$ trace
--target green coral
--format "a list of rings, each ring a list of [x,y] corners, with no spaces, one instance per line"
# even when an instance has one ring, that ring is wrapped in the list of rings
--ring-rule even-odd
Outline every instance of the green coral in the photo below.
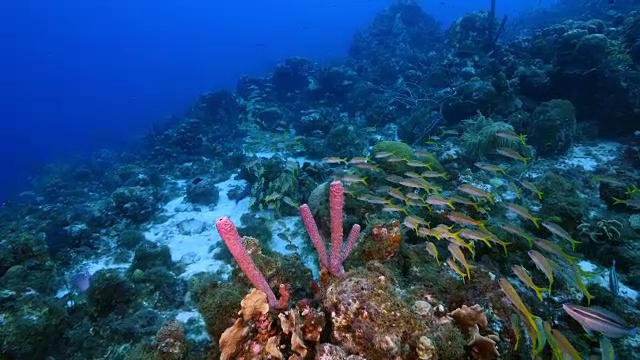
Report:
[[[59,279],[54,275],[55,271],[55,266],[50,257],[45,241],[26,233],[20,233],[16,235],[9,235],[3,243],[3,248],[0,252],[0,287],[11,289],[17,291],[26,291],[26,289],[30,289],[43,293],[54,291],[59,284]]]
[[[626,72],[634,70],[634,60],[631,53],[622,41],[618,40],[609,40],[607,51],[607,61],[611,66],[611,68]]]
[[[167,245],[160,245],[151,241],[145,240],[136,250],[130,268],[131,271],[138,269],[145,271],[157,267],[163,267],[170,268],[172,264],[170,249]]]
[[[467,359],[465,347],[467,345],[467,341],[459,329],[451,324],[446,324],[439,327],[434,335],[433,339],[439,359],[460,360]]]
[[[409,159],[413,156],[413,149],[409,145],[399,141],[381,141],[374,146],[371,152],[371,156],[374,157],[380,153],[390,153],[398,157]],[[400,173],[404,170],[405,166],[402,162],[398,162],[378,161],[380,168],[386,172],[395,173]]]
[[[36,294],[23,296],[12,301],[7,298],[5,293],[3,297],[3,312],[0,317],[2,326],[0,326],[0,359],[46,359],[63,341],[63,335],[70,320],[62,303],[53,299]]]
[[[115,269],[100,270],[93,275],[90,287],[87,292],[88,311],[96,317],[103,317],[108,315],[117,309],[127,309],[134,302],[136,292],[133,283],[126,279]]]
[[[127,229],[121,233],[117,239],[117,244],[119,248],[123,248],[129,250],[133,250],[137,246],[146,240],[144,233],[138,229]]]
[[[496,133],[504,131],[511,132],[515,131],[512,126],[504,122],[492,120],[479,113],[471,119],[463,120],[463,126],[465,129],[461,137],[461,144],[464,150],[466,156],[474,160],[479,160],[493,152],[498,148],[511,148],[518,151],[525,156],[530,155],[530,149],[517,140],[512,140],[497,136]]]
[[[192,279],[190,283],[196,304],[198,309],[204,320],[208,334],[214,339],[219,339],[221,334],[232,325],[237,317],[238,310],[238,306],[246,294],[246,288],[235,283],[222,284],[214,281],[210,281],[205,276],[198,279]]]
[[[314,215],[321,219],[329,219],[329,198],[328,194],[329,190],[329,182],[324,182],[319,185],[313,190],[309,196],[307,204],[314,214]]]
[[[558,155],[563,153],[568,150],[572,143],[576,134],[577,125],[576,120],[576,112],[575,108],[571,102],[567,100],[554,99],[550,101],[542,103],[535,109],[529,120],[527,131],[529,143],[534,147],[539,155],[543,156]]]

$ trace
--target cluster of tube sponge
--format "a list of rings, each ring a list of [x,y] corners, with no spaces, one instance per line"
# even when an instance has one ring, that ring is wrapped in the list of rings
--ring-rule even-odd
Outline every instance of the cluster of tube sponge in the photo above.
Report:
[[[325,269],[331,274],[337,277],[344,276],[343,264],[353,249],[362,228],[357,223],[353,226],[347,238],[346,245],[343,244],[343,224],[344,190],[343,184],[339,181],[335,181],[330,184],[330,213],[331,235],[330,257],[324,241],[320,235],[316,222],[308,205],[304,204],[299,207],[302,220],[309,236],[317,252],[321,268]],[[245,247],[236,227],[228,217],[224,216],[216,220],[216,227],[218,232],[243,272],[255,287],[265,293],[270,306],[279,306],[275,295],[264,276],[256,266]]]

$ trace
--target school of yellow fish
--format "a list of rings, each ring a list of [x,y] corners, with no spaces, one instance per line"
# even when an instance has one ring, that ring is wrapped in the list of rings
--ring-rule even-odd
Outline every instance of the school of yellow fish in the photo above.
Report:
[[[543,286],[534,283],[529,270],[521,265],[515,265],[511,268],[516,278],[533,292],[539,300],[543,302],[543,293],[550,295],[555,274],[560,274],[579,290],[589,303],[593,297],[588,291],[584,279],[586,275],[576,262],[577,258],[564,248],[562,241],[571,245],[571,251],[575,251],[580,242],[574,239],[561,225],[538,218],[524,204],[528,202],[542,200],[544,194],[531,182],[516,176],[508,176],[505,167],[484,162],[477,162],[473,165],[478,169],[506,179],[518,202],[496,201],[500,195],[484,184],[464,182],[457,186],[447,183],[448,175],[443,172],[436,172],[426,159],[434,154],[424,150],[416,150],[411,158],[402,157],[390,152],[375,152],[366,157],[358,157],[350,159],[332,157],[324,159],[325,163],[344,166],[346,170],[335,176],[344,183],[356,186],[352,194],[362,201],[381,206],[381,211],[397,214],[405,227],[426,239],[426,250],[440,266],[441,262],[437,242],[446,241],[449,255],[445,262],[449,268],[460,276],[463,282],[470,280],[474,265],[466,257],[475,255],[475,247],[481,243],[485,246],[500,245],[507,255],[509,245],[519,242],[529,247],[528,255],[535,266],[549,281]],[[579,354],[562,334],[529,310],[510,281],[501,277],[498,284],[519,316],[512,319],[517,349],[520,339],[520,326],[530,338],[534,358],[538,356],[548,342],[557,359],[571,358],[580,359]],[[549,239],[538,238],[513,223],[488,221],[473,218],[481,213],[488,214],[498,207],[516,215],[524,223],[529,222],[538,229],[544,228],[551,235]],[[521,161],[526,167],[530,160],[511,148],[495,148],[495,153],[512,160]],[[379,164],[385,162],[403,162],[407,170],[402,174],[384,173]],[[506,131],[494,135],[525,144],[526,136]],[[385,184],[368,185],[367,181],[369,177],[373,179],[384,177]],[[501,238],[493,232],[501,229],[508,238]],[[522,195],[523,188],[533,195],[525,200]],[[427,219],[446,220],[432,225]]]

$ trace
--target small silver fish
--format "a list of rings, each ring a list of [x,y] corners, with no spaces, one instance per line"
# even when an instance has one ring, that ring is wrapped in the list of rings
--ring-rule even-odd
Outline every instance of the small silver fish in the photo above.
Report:
[[[289,242],[290,240],[288,236],[283,232],[279,232],[278,234],[277,232],[277,236],[284,241],[285,241]]]
[[[619,282],[617,274],[615,267],[616,263],[614,259],[609,274],[609,289],[613,296],[616,297],[619,293]]]
[[[298,247],[294,244],[290,244],[292,243],[288,244],[285,247],[286,250],[289,251],[293,252],[298,251]]]

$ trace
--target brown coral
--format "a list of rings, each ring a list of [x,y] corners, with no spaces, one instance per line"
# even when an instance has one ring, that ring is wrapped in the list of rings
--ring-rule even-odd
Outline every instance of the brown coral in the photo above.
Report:
[[[306,357],[307,351],[307,347],[303,340],[301,328],[301,324],[298,312],[293,309],[288,313],[288,317],[281,314],[279,315],[281,326],[285,334],[291,334],[291,349],[302,358]]]
[[[238,313],[238,315],[242,315],[243,319],[247,321],[251,319],[256,319],[265,314],[269,311],[269,307],[267,299],[267,295],[263,291],[255,289],[251,289],[253,290],[241,301],[241,309]]]
[[[476,324],[471,330],[472,334],[471,338],[468,344],[471,350],[471,354],[474,359],[479,360],[492,360],[496,359],[499,355],[496,345],[499,340],[498,336],[494,334],[490,334],[485,336],[481,335],[479,329]]]
[[[274,336],[273,336],[269,338],[265,347],[265,351],[274,359],[278,360],[282,360],[283,359],[283,355],[279,348],[279,342],[278,337]]]
[[[476,304],[470,307],[466,305],[462,305],[462,307],[455,310],[449,314],[454,320],[457,327],[464,331],[466,334],[470,334],[476,324],[480,329],[486,329],[488,326],[488,321],[484,309],[478,304]]]
[[[363,240],[359,242],[357,252],[360,258],[366,262],[377,260],[378,261],[385,261],[394,257],[399,249],[402,242],[402,232],[399,222],[396,220],[389,223],[383,222],[371,225],[371,230],[367,232]]]
[[[239,317],[234,324],[234,325],[225,330],[219,340],[219,345],[221,353],[220,360],[230,360],[235,359],[237,355],[242,349],[243,344],[248,337],[251,328],[243,326],[243,320]]]
[[[291,349],[296,353],[302,358],[306,357],[307,351],[307,347],[304,343],[301,337],[301,333],[299,329],[297,329],[292,333],[291,342]]]
[[[324,312],[320,309],[316,309],[312,307],[310,301],[306,300],[302,300],[297,303],[297,310],[302,320],[301,329],[303,334],[304,340],[318,343],[320,340],[321,333],[325,326],[325,317]]]
[[[472,357],[477,360],[491,360],[496,359],[499,355],[496,346],[499,339],[497,335],[492,333],[484,336],[480,333],[481,329],[485,330],[488,329],[488,321],[484,309],[478,304],[469,307],[464,305],[460,308],[455,310],[449,314],[454,320],[456,326],[469,336],[469,341],[467,345],[471,350]]]

